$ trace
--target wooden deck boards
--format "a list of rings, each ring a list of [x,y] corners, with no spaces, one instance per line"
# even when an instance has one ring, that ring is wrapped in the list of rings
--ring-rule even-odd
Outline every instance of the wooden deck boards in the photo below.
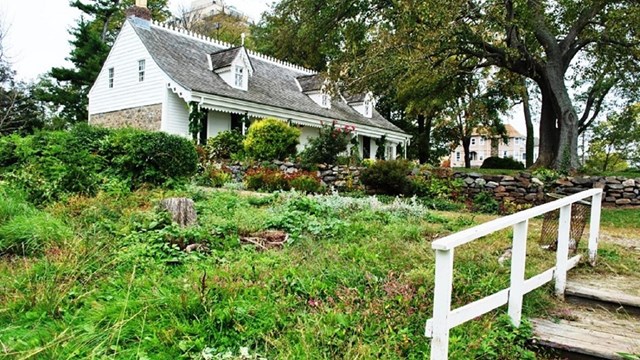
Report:
[[[545,319],[532,319],[535,341],[541,345],[566,351],[606,359],[623,359],[621,353],[640,354],[640,320],[631,316],[623,316],[603,310],[598,310],[582,308],[573,308],[568,315],[572,320],[560,320],[556,321]]]
[[[567,283],[566,294],[570,296],[575,296],[625,306],[640,308],[640,279],[625,277],[618,277],[596,278],[573,278]]]

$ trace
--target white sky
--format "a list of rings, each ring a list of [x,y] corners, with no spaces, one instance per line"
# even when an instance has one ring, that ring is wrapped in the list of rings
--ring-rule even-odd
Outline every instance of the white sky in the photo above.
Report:
[[[27,81],[32,80],[56,66],[69,66],[65,59],[69,54],[70,50],[68,30],[73,27],[80,16],[80,12],[69,6],[69,0],[0,0],[0,19],[8,34],[3,44],[18,78]],[[260,18],[261,13],[268,9],[273,0],[227,0],[227,5],[232,5],[256,21]],[[171,10],[175,11],[181,6],[189,7],[191,0],[169,0]]]

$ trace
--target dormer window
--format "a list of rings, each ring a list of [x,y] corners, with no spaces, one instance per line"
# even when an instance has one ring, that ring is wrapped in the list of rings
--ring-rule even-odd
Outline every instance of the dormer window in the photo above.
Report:
[[[235,86],[238,88],[243,88],[244,82],[244,68],[240,66],[235,66]]]
[[[322,94],[322,107],[327,108],[329,107],[330,102],[329,95],[327,94]]]
[[[373,115],[373,109],[375,105],[374,101],[375,101],[372,93],[359,93],[361,94],[349,95],[345,98],[350,106],[364,117],[371,118]]]
[[[372,117],[372,111],[373,105],[371,99],[368,97],[367,97],[364,102],[364,116],[369,118]]]
[[[209,55],[209,66],[212,71],[219,75],[222,80],[231,87],[241,90],[248,91],[249,77],[252,76],[254,69],[248,54],[244,47],[237,47],[216,52]]]

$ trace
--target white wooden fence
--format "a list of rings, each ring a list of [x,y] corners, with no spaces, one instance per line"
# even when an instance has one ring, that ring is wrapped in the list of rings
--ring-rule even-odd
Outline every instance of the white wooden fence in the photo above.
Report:
[[[591,212],[588,250],[591,264],[595,264],[597,252],[602,194],[602,189],[592,189],[504,217],[489,222],[434,241],[431,246],[436,252],[435,287],[434,294],[433,317],[426,322],[426,336],[431,338],[431,360],[444,360],[448,358],[449,331],[454,327],[493,310],[508,303],[508,313],[515,326],[520,326],[523,296],[527,293],[555,279],[555,292],[557,296],[564,297],[567,271],[577,265],[581,255],[568,259],[572,204],[587,198],[591,197]],[[513,233],[510,286],[511,287],[451,311],[451,297],[453,282],[454,248],[508,227],[513,225]],[[526,247],[529,219],[560,208],[556,266],[529,279],[525,279]]]

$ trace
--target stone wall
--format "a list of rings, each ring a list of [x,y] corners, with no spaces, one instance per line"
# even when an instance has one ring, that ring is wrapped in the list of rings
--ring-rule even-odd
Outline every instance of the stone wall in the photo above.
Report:
[[[615,205],[619,206],[640,205],[640,178],[636,179],[631,179],[624,177],[583,176],[585,177],[570,177],[562,178],[549,185],[549,190],[561,194],[569,195],[593,188],[600,188],[604,189],[603,202],[606,205]]]
[[[607,206],[640,206],[640,179],[629,179],[622,177],[602,177],[596,176],[564,177],[547,184],[525,171],[513,176],[503,175],[485,175],[477,173],[466,173],[458,172],[453,174],[454,178],[461,180],[464,185],[464,192],[471,199],[481,192],[491,192],[496,199],[502,202],[507,200],[519,204],[542,204],[550,199],[544,195],[550,193],[569,195],[594,188],[604,188],[603,204]],[[333,186],[339,190],[361,188],[360,177],[361,172],[364,168],[360,167],[341,165],[332,166],[326,165],[320,165],[317,174],[324,184],[328,186]],[[242,181],[247,168],[239,163],[224,165],[233,173],[235,181]],[[275,161],[271,163],[286,173],[294,173],[300,170],[300,165],[289,162]]]
[[[508,200],[517,203],[529,203],[538,204],[544,202],[544,183],[530,174],[523,172],[516,176],[496,175],[483,175],[476,173],[455,173],[454,177],[462,180],[464,184],[467,196],[471,198],[484,191],[492,193],[497,200],[502,201]]]
[[[545,193],[554,193],[564,195],[569,195],[595,188],[600,188],[604,189],[603,204],[609,206],[640,206],[640,179],[628,179],[624,177],[610,177],[590,176],[564,177],[547,184],[527,173],[523,172],[516,176],[501,176],[483,175],[476,173],[455,173],[454,177],[462,180],[465,186],[466,195],[472,197],[482,191],[489,191],[493,193],[496,199],[501,201],[508,200],[518,203],[532,203],[537,204],[545,202]]]
[[[331,166],[327,165],[319,165],[317,175],[326,186],[333,186],[339,189],[352,188],[361,186],[359,178],[360,173],[363,168],[359,167],[342,165]],[[241,182],[248,168],[239,163],[231,163],[223,165],[233,174],[234,181]],[[300,171],[300,165],[290,162],[274,161],[271,163],[285,173],[295,173]]]
[[[90,117],[90,124],[100,126],[111,128],[120,128],[129,127],[143,130],[158,131],[161,129],[162,110],[162,104],[155,104],[146,106],[133,108],[110,112],[97,114],[92,114]]]

